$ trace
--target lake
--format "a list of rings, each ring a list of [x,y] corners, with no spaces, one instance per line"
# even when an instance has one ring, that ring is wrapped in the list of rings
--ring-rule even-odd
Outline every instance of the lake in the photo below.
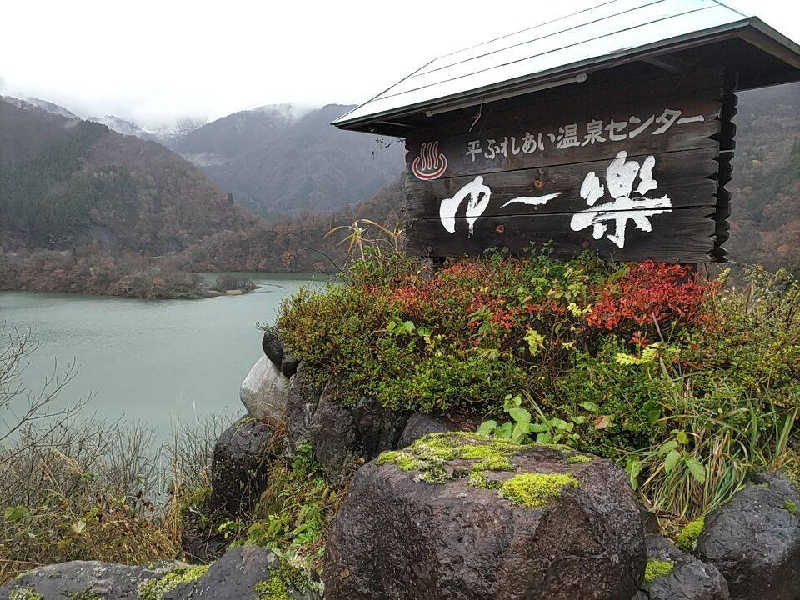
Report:
[[[77,363],[77,374],[60,399],[67,402],[92,395],[89,410],[106,419],[140,420],[153,427],[160,438],[166,435],[173,420],[187,421],[212,413],[245,414],[238,396],[239,386],[253,364],[262,356],[261,333],[255,322],[274,322],[282,300],[304,286],[319,286],[324,279],[308,275],[251,273],[236,275],[251,278],[259,287],[249,294],[194,300],[147,300],[17,292],[0,292],[0,323],[32,330],[39,343],[39,349],[31,358],[22,378],[26,385],[35,391],[52,372],[56,360],[60,370],[74,359]]]

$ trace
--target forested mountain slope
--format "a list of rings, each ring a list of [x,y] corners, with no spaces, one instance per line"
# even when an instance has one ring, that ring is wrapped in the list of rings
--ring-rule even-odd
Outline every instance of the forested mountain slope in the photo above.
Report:
[[[732,193],[731,238],[726,244],[731,262],[761,262],[772,268],[787,266],[800,271],[800,84],[792,84],[739,94],[739,111],[737,117],[737,139],[732,183],[727,186]]]
[[[204,170],[219,187],[234,194],[235,202],[258,214],[267,216],[334,211],[369,199],[389,180],[403,170],[402,143],[362,134],[339,131],[329,123],[352,107],[343,105],[331,104],[296,117],[285,109],[243,111],[205,125],[176,141],[173,147]]]
[[[204,237],[225,229],[241,229],[253,224],[254,218],[232,204],[231,198],[210,182],[203,172],[163,146],[134,137],[120,135],[99,124],[58,116],[30,106],[18,106],[0,99],[0,239],[7,250],[21,247],[67,249],[95,241],[110,249],[133,250],[150,256],[178,251]]]

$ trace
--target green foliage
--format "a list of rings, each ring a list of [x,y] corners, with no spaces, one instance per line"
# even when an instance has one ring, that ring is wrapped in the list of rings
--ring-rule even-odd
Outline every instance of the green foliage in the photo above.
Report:
[[[255,588],[256,596],[255,600],[291,600],[295,597],[293,593],[302,593],[312,590],[314,587],[303,570],[282,562],[279,567],[270,570],[270,575],[269,579],[258,583]]]
[[[705,524],[703,516],[690,522],[681,530],[676,539],[676,543],[678,547],[687,552],[693,552],[697,546],[697,541],[703,531]]]
[[[247,521],[236,520],[224,522],[221,526],[223,532],[228,532],[233,544],[240,545],[250,544],[269,548],[281,556],[286,557],[309,568],[317,567],[321,558],[324,545],[323,535],[329,520],[336,510],[339,499],[336,492],[329,486],[314,457],[312,448],[305,443],[299,447],[296,457],[290,462],[278,458],[272,463],[268,476],[269,484]]]
[[[483,422],[476,431],[483,435],[492,435],[500,439],[508,439],[516,443],[531,443],[531,433],[536,433],[535,442],[542,444],[565,444],[574,443],[578,438],[577,434],[573,433],[574,423],[565,421],[557,417],[547,418],[536,405],[535,407],[539,414],[539,422],[531,423],[531,413],[521,406],[523,397],[507,395],[504,402],[503,410],[511,417],[512,421],[499,425],[493,420]],[[572,419],[576,422],[580,422],[578,417]]]
[[[586,256],[560,262],[541,252],[520,260],[492,254],[475,261],[456,261],[435,272],[405,257],[371,256],[355,262],[340,283],[318,292],[304,292],[285,303],[279,322],[283,342],[327,380],[337,401],[351,405],[368,396],[389,408],[472,417],[482,423],[477,432],[501,440],[558,444],[611,459],[626,467],[628,477],[648,508],[663,518],[680,524],[705,514],[730,498],[752,470],[796,465],[800,399],[800,285],[787,274],[752,270],[745,284],[726,288],[723,281],[706,281],[673,264],[614,265]],[[390,459],[402,468],[414,469],[419,458],[406,450]],[[425,476],[437,481],[442,472],[430,467]]]
[[[646,584],[650,584],[657,579],[668,575],[674,570],[674,563],[670,561],[649,560],[646,565],[644,580]]]
[[[515,503],[531,508],[537,508],[545,506],[561,495],[563,488],[567,486],[578,488],[580,483],[574,476],[567,474],[556,474],[524,473],[515,476],[504,482],[499,490],[503,497]]]

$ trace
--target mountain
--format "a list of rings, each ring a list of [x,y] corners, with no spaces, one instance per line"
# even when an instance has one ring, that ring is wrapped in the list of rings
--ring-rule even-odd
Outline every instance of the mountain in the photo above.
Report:
[[[231,198],[208,180],[202,171],[161,145],[134,137],[121,135],[100,124],[64,116],[28,102],[15,102],[0,99],[0,241],[5,249],[26,248],[66,249],[90,243],[98,243],[113,250],[129,250],[152,256],[181,250],[207,236],[225,229],[238,230],[253,224],[257,219],[232,204]]]
[[[195,164],[202,167],[217,164],[221,165],[231,162],[239,156],[261,148],[289,127],[295,119],[291,109],[278,106],[237,112],[204,125],[173,140],[170,147]]]
[[[352,107],[332,104],[300,114],[292,105],[274,105],[233,114],[203,126],[178,139],[171,147],[203,169],[216,184],[226,191],[233,193],[235,201],[255,213],[268,216],[334,211],[369,199],[388,181],[403,171],[403,156],[402,143],[390,140],[383,141],[375,136],[339,131],[329,123]]]
[[[789,267],[800,273],[800,84],[789,84],[739,94],[736,147],[733,165],[733,180],[727,187],[732,192],[731,205],[731,234],[726,246],[731,262],[762,263],[770,268]]]

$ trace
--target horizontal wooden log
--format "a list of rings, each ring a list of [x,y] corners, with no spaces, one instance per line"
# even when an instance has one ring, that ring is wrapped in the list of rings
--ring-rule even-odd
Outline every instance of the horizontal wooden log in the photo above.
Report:
[[[568,112],[578,115],[587,114],[604,107],[627,107],[663,104],[664,100],[693,102],[697,97],[720,101],[730,92],[730,84],[726,82],[722,68],[715,67],[692,71],[679,75],[668,75],[661,73],[657,76],[644,77],[641,72],[620,70],[607,73],[593,73],[585,83],[554,88],[485,104],[479,104],[467,108],[435,115],[427,118],[424,126],[420,126],[409,133],[413,139],[423,140],[440,135],[442,131],[463,132],[484,132],[501,127],[521,113],[540,116],[549,115],[560,120]]]
[[[411,177],[416,178],[412,165],[423,152],[422,145],[438,141],[437,158],[441,165],[446,158],[448,168],[438,177],[445,178],[594,161],[613,158],[619,151],[627,151],[629,155],[654,154],[705,148],[720,149],[716,137],[722,134],[723,125],[719,119],[721,103],[707,101],[703,107],[683,112],[687,118],[700,118],[704,121],[675,124],[663,134],[653,134],[660,126],[654,122],[635,138],[613,141],[610,131],[603,129],[600,133],[602,141],[584,144],[587,140],[589,123],[595,119],[601,120],[604,128],[613,120],[626,128],[614,134],[621,137],[641,126],[629,122],[634,115],[646,122],[655,115],[660,116],[667,106],[681,110],[682,104],[663,104],[646,112],[615,108],[606,110],[602,109],[577,115],[559,112],[557,120],[523,112],[497,129],[461,133],[450,130],[442,130],[437,138],[409,138],[406,143],[408,169]],[[570,123],[576,123],[578,146],[559,148],[547,134],[562,135],[558,128]],[[524,140],[527,133],[533,134],[535,143],[526,147]]]
[[[650,217],[652,232],[640,231],[630,220],[625,228],[625,244],[621,249],[606,237],[594,240],[590,228],[575,232],[570,227],[572,214],[524,215],[479,218],[474,224],[473,233],[469,236],[466,218],[457,218],[455,233],[447,233],[439,219],[417,219],[408,223],[408,251],[413,255],[436,257],[478,256],[489,248],[508,248],[512,254],[523,255],[533,244],[541,245],[553,242],[553,255],[560,257],[571,256],[583,250],[595,250],[602,256],[625,261],[637,261],[651,259],[667,262],[706,262],[714,260],[716,226],[713,208],[684,208]],[[608,223],[608,233],[615,233],[615,222]]]
[[[587,209],[587,201],[580,196],[581,186],[588,173],[594,172],[606,188],[606,171],[609,165],[608,159],[585,163],[482,174],[483,184],[491,189],[491,200],[482,216],[533,213],[537,214],[575,212]],[[653,175],[658,184],[658,188],[647,193],[649,197],[669,196],[673,207],[714,206],[717,202],[716,196],[718,184],[714,179],[719,168],[716,148],[703,149],[657,155]],[[446,198],[452,198],[461,188],[475,179],[471,176],[423,181],[410,177],[406,181],[406,217],[411,218],[438,218],[441,201]],[[542,204],[527,204],[516,202],[503,207],[508,202],[517,197],[540,197],[556,193],[560,195]],[[643,165],[646,155],[627,157]],[[457,214],[464,215],[467,203],[465,198]],[[606,189],[606,195],[597,202],[607,202],[613,200]]]

